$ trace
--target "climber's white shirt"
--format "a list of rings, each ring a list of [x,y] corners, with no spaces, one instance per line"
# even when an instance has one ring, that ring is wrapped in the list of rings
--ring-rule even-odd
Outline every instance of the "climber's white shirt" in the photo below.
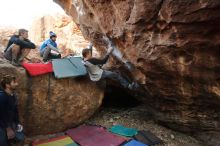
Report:
[[[95,65],[91,63],[88,61],[83,61],[83,63],[86,67],[89,74],[91,80],[94,81],[99,81],[101,79],[103,71],[103,69],[101,69],[99,65]]]

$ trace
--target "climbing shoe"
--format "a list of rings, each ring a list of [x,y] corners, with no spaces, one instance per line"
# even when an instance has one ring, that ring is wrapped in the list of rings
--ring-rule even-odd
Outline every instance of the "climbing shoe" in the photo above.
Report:
[[[134,82],[132,82],[132,83],[128,85],[128,89],[133,90],[135,90],[139,88],[139,87],[138,83]]]
[[[125,66],[129,71],[133,71],[134,70],[134,66],[129,62],[125,62]]]

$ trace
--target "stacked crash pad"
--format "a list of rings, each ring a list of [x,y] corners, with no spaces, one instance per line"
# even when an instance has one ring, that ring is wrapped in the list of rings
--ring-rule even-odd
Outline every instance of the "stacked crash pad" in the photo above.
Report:
[[[36,76],[45,74],[53,72],[52,62],[51,64],[51,62],[47,63],[28,63],[24,62],[22,65],[27,71],[31,76]]]
[[[57,59],[52,60],[52,63],[55,77],[59,79],[61,78],[76,77],[83,76],[87,74],[86,68],[85,67],[83,63],[82,62],[82,58],[80,57],[67,57],[69,58]]]
[[[82,62],[82,58],[80,57],[66,57],[68,58],[58,59],[53,59],[52,62],[42,63],[28,63],[26,62],[22,64],[23,66],[31,76],[37,76],[45,74],[54,72],[55,77],[59,79],[61,78],[76,77],[83,76],[87,74],[86,68]]]

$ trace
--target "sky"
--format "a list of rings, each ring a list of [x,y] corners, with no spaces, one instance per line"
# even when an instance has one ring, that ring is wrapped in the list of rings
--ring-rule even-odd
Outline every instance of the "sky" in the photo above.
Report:
[[[0,0],[0,26],[10,26],[18,28],[24,28],[28,29],[31,25],[34,19],[41,16],[59,13],[65,13],[63,9],[60,6],[53,2],[53,0]]]

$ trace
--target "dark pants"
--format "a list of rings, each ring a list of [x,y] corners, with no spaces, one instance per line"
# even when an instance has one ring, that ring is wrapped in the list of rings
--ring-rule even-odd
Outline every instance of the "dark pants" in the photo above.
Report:
[[[8,146],[8,143],[6,131],[4,129],[0,128],[0,146]]]
[[[15,138],[11,140],[8,140],[6,130],[1,128],[0,129],[0,146],[9,146],[10,143],[23,143],[25,138],[24,134],[21,132],[15,132]]]
[[[129,82],[119,74],[114,72],[104,70],[102,74],[101,80],[102,79],[110,79],[120,82],[121,85],[125,88],[127,88],[129,84]]]
[[[57,59],[61,58],[61,54],[60,54],[51,53],[51,51],[52,49],[48,47],[46,47],[43,52],[40,53],[41,57],[43,57],[43,60],[46,61],[53,59]]]

